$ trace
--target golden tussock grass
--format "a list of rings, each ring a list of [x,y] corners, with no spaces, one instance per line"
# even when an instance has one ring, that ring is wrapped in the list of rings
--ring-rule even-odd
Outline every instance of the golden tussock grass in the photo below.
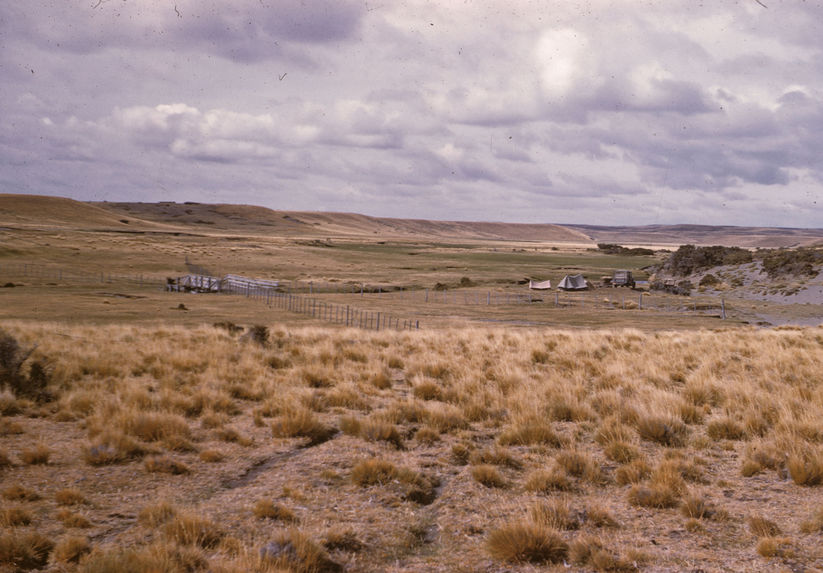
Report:
[[[88,503],[84,495],[80,490],[73,488],[65,488],[55,492],[54,497],[55,500],[58,505],[75,505]]]
[[[257,502],[252,510],[255,517],[275,520],[290,523],[298,522],[298,518],[292,510],[280,504],[276,504],[272,500],[266,499],[262,499]]]
[[[560,559],[582,570],[623,570],[634,564],[667,570],[697,560],[701,550],[672,536],[663,551],[647,539],[684,528],[708,542],[720,568],[741,569],[740,547],[709,541],[739,528],[727,516],[756,515],[767,497],[771,519],[810,536],[819,533],[822,520],[815,512],[822,496],[823,394],[814,382],[823,370],[823,330],[732,329],[691,332],[583,331],[468,329],[372,333],[347,329],[276,326],[263,347],[212,327],[86,327],[31,323],[12,323],[8,329],[52,363],[51,404],[37,404],[6,394],[0,399],[13,414],[3,416],[3,497],[9,508],[29,512],[31,523],[6,527],[17,540],[29,529],[60,532],[82,525],[93,545],[78,558],[52,556],[54,563],[77,571],[312,570],[313,557],[298,558],[299,533],[339,566],[356,564],[364,570],[476,570]],[[28,464],[21,454],[38,443],[47,444],[52,458],[47,465]],[[290,520],[284,507],[301,517],[294,540],[271,529]],[[106,527],[118,531],[116,545],[102,545]],[[754,484],[760,492],[756,501],[738,493]],[[762,539],[782,539],[780,530],[752,534]],[[522,522],[510,520],[519,508],[533,508]],[[789,509],[803,501],[811,509],[795,517]],[[145,503],[168,498],[169,510]],[[231,524],[233,537],[228,541],[222,524]],[[779,542],[773,556],[786,556]]]
[[[7,500],[16,501],[34,501],[41,499],[41,495],[35,491],[20,484],[15,484],[5,487],[2,491],[2,497]]]
[[[0,510],[0,525],[7,527],[13,527],[29,525],[33,519],[32,513],[26,509],[21,507],[7,507]]]
[[[22,533],[14,532],[0,532],[0,565],[5,565],[21,571],[41,568],[45,566],[54,547],[54,542],[47,537],[35,531]]]
[[[91,545],[87,537],[69,535],[62,538],[56,543],[53,553],[53,559],[58,562],[63,563],[77,563],[85,555],[91,551]]]
[[[261,561],[269,566],[299,573],[336,573],[343,570],[342,566],[331,559],[324,549],[307,535],[296,529],[290,529],[278,533],[267,543],[260,550]]]
[[[505,525],[494,530],[488,537],[486,541],[486,548],[489,554],[494,558],[501,561],[515,563],[532,563],[537,564],[562,562],[568,556],[568,545],[558,533],[549,527],[533,523],[524,522]]]
[[[73,512],[68,509],[62,509],[57,512],[56,517],[62,524],[65,528],[75,528],[84,529],[92,527],[92,523],[88,518],[81,514]]]
[[[31,448],[23,449],[20,455],[20,459],[24,464],[33,465],[43,465],[48,464],[51,454],[51,449],[44,444],[40,443]]]

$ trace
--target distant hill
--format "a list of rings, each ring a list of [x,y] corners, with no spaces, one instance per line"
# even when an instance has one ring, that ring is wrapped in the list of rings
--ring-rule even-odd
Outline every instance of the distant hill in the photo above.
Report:
[[[40,228],[64,228],[129,232],[145,232],[242,235],[264,234],[288,237],[370,237],[425,240],[499,240],[570,244],[593,247],[597,243],[666,247],[676,247],[683,244],[753,247],[787,247],[823,244],[823,229],[777,228],[689,225],[609,226],[504,223],[500,222],[466,222],[387,218],[348,213],[306,212],[283,211],[248,205],[160,202],[156,203],[120,202],[83,202],[65,198],[33,195],[0,194],[0,226],[35,229]]]
[[[591,241],[581,232],[551,224],[522,224],[483,222],[457,222],[386,218],[347,213],[279,211],[257,206],[220,204],[176,203],[95,203],[100,207],[126,217],[131,216],[164,224],[184,225],[203,231],[261,232],[291,236],[366,236],[370,237],[467,240],[473,239],[553,242],[591,245]]]
[[[676,225],[620,226],[567,225],[566,227],[583,233],[595,243],[610,243],[677,247],[684,244],[693,244],[699,246],[719,245],[749,248],[770,248],[808,246],[823,244],[823,229],[717,226],[680,224]]]

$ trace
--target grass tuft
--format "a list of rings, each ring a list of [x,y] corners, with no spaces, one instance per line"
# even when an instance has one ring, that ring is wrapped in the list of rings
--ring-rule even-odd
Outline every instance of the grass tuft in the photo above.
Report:
[[[482,464],[472,467],[471,472],[472,478],[483,486],[491,488],[505,488],[508,484],[504,477],[494,465],[486,464]]]
[[[14,571],[21,571],[44,568],[55,545],[52,541],[38,532],[16,533],[6,532],[0,534],[0,565],[7,565]]]
[[[293,523],[299,521],[292,510],[280,504],[277,504],[270,500],[266,499],[262,499],[257,502],[253,509],[253,513],[257,518],[266,519],[270,519],[289,523]]]
[[[53,557],[55,561],[62,563],[77,563],[82,557],[90,552],[91,548],[88,538],[79,536],[73,536],[69,535],[59,540],[54,548]]]
[[[487,539],[486,544],[487,551],[495,559],[516,564],[523,563],[558,563],[566,559],[568,552],[568,545],[556,531],[542,525],[530,523],[513,523],[494,530]]]
[[[314,446],[330,440],[337,432],[336,428],[323,424],[314,413],[306,409],[294,409],[283,413],[271,426],[273,436],[287,438],[301,437],[308,438],[307,447]]]
[[[279,533],[259,550],[261,560],[268,566],[297,573],[336,573],[343,570],[342,566],[331,559],[323,548],[303,533],[295,529],[292,529]]]

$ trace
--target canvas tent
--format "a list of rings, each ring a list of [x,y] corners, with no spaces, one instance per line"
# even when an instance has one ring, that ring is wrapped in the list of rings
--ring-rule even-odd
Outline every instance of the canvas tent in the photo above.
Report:
[[[588,283],[583,275],[577,274],[579,275],[565,275],[558,285],[558,288],[564,290],[586,290],[588,287]]]
[[[551,289],[551,281],[549,280],[544,281],[540,282],[536,282],[530,279],[529,284],[529,289],[538,290],[546,290]]]

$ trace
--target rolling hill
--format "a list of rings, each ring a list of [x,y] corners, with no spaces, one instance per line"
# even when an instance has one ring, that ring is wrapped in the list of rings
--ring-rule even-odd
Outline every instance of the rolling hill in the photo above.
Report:
[[[683,244],[740,246],[750,248],[790,247],[823,244],[823,229],[748,227],[692,225],[602,226],[581,224],[571,225],[444,221],[375,217],[352,213],[301,212],[274,210],[265,207],[246,205],[162,202],[154,203],[124,202],[82,202],[66,198],[34,195],[0,194],[0,226],[31,229],[46,228],[67,228],[89,230],[107,230],[123,232],[164,232],[225,235],[246,235],[261,234],[288,237],[328,238],[333,237],[409,239],[518,241],[569,244],[594,247],[596,243],[674,247]]]

